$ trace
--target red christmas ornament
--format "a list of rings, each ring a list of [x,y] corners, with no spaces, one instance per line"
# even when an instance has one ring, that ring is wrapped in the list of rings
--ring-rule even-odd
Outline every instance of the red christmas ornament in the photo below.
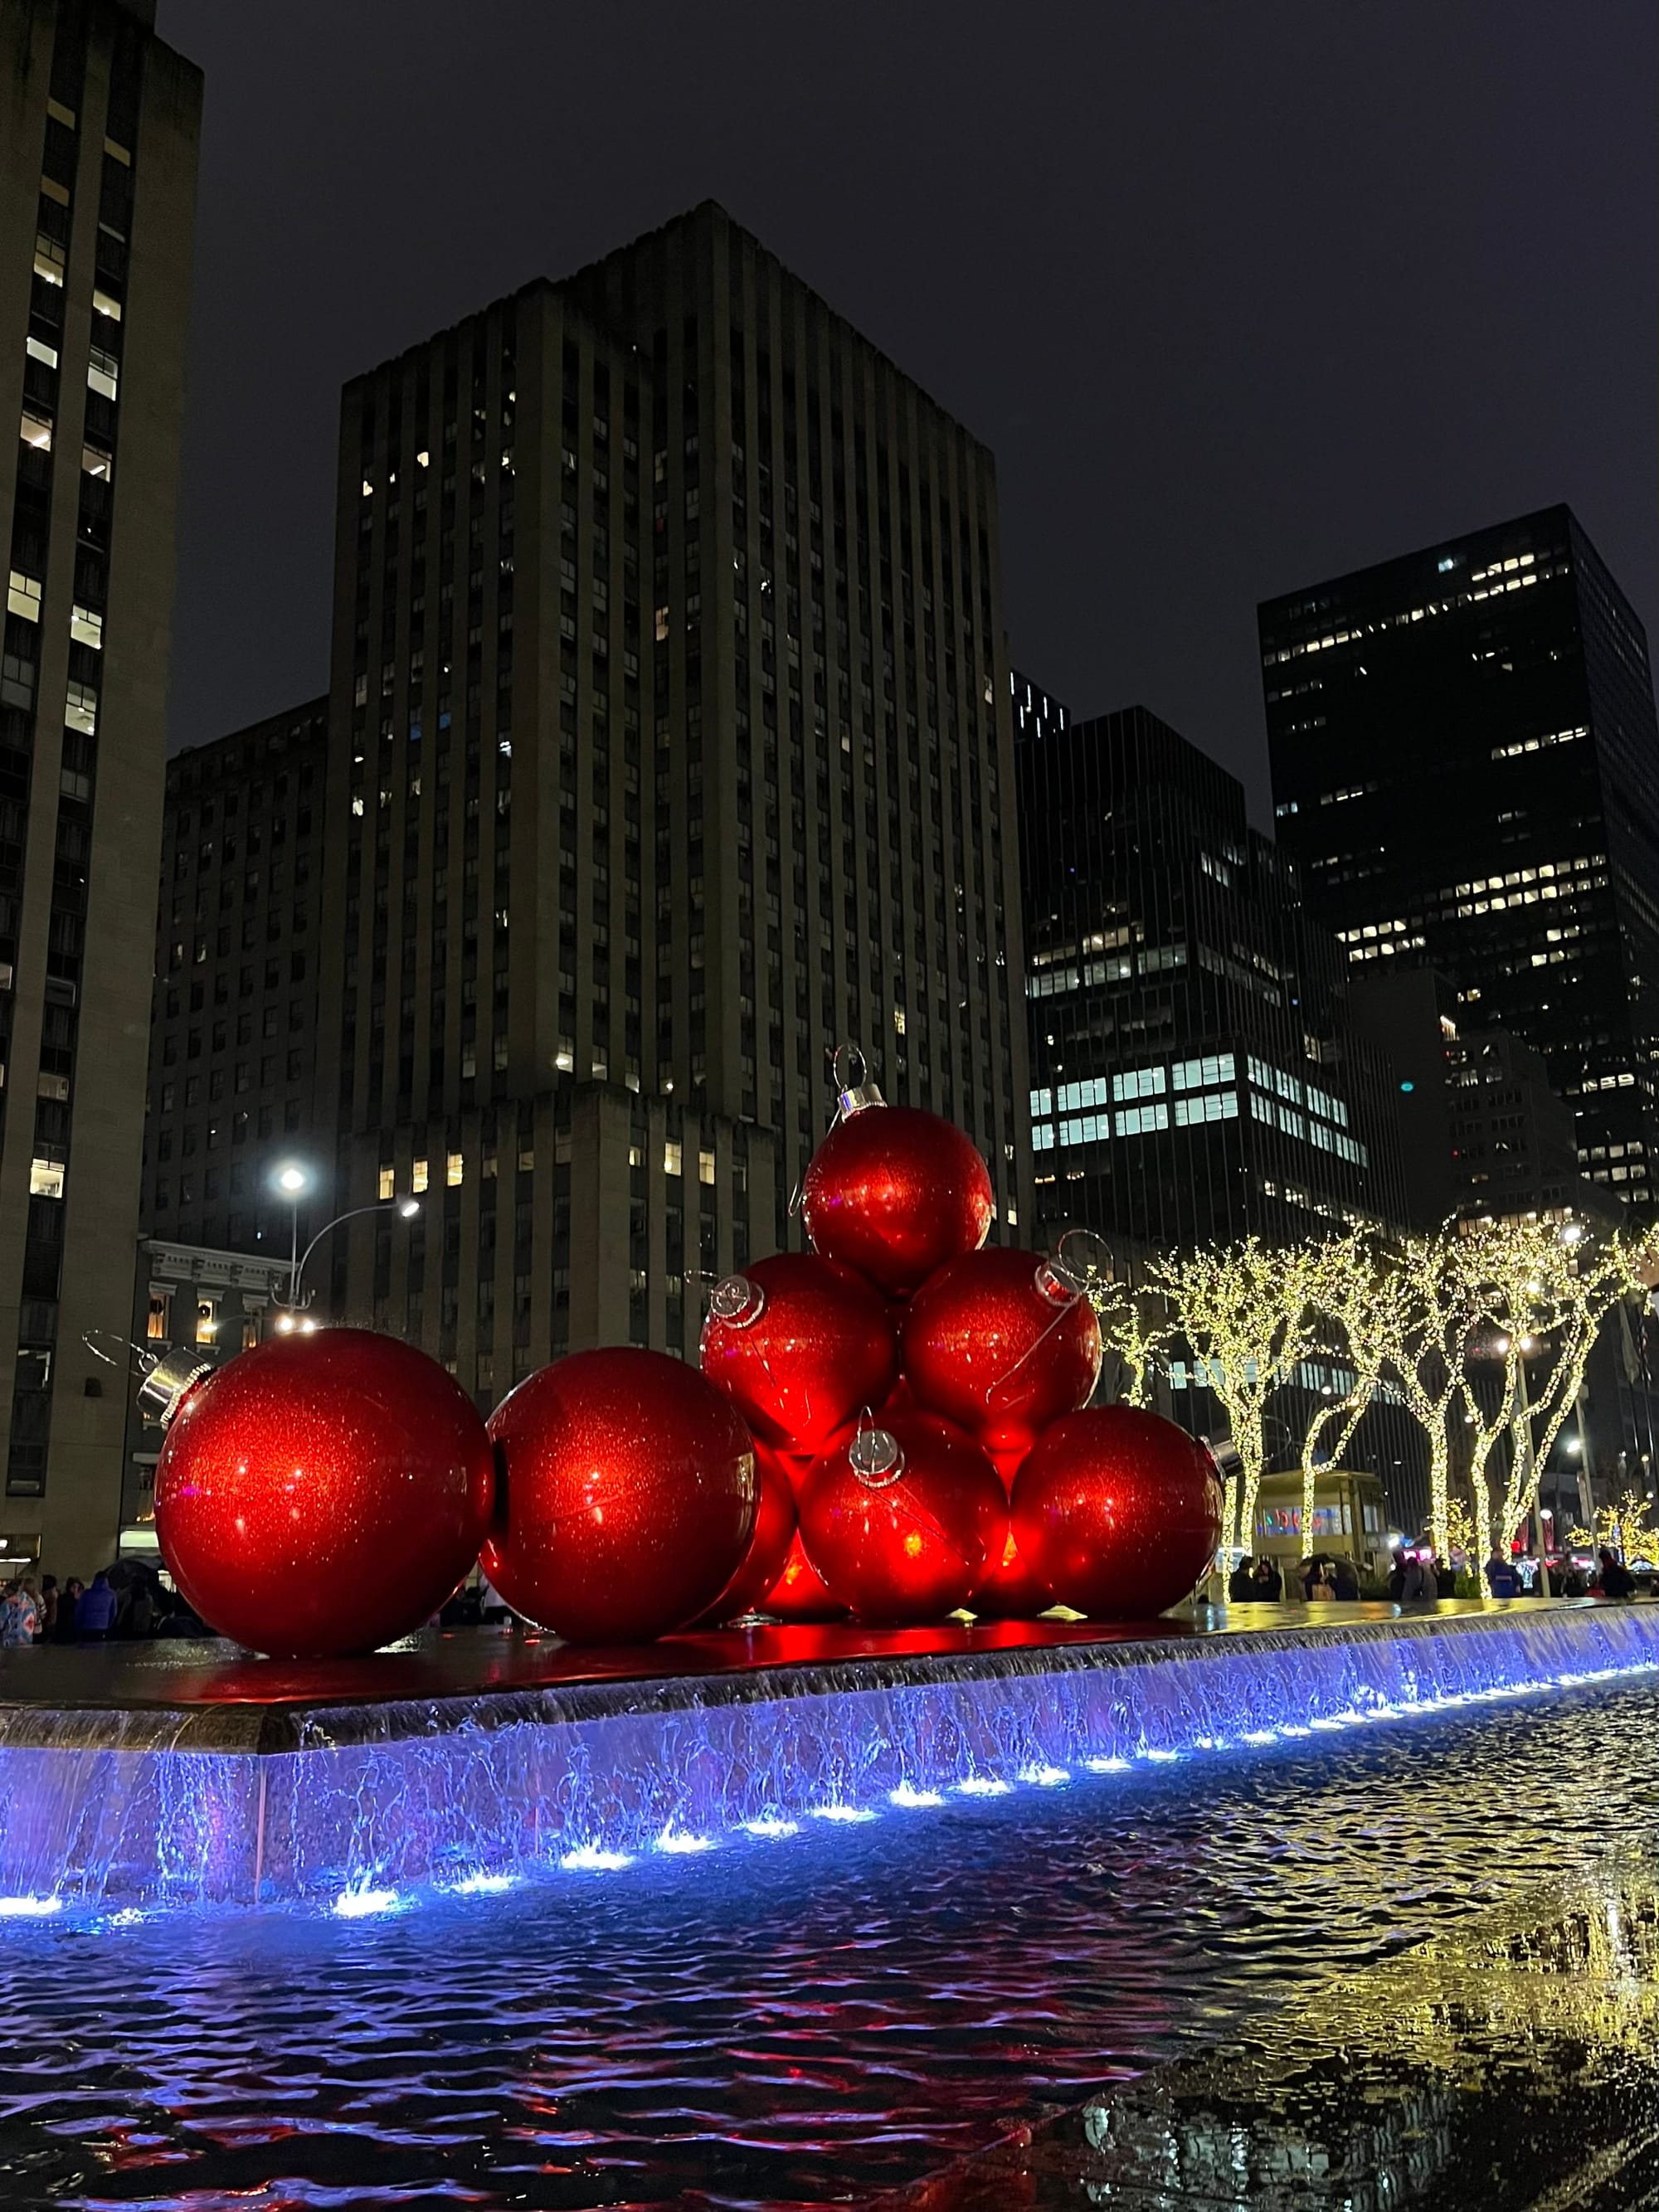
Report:
[[[921,1109],[885,1106],[874,1084],[842,1091],[841,1114],[807,1165],[803,1187],[803,1218],[814,1248],[823,1257],[851,1266],[891,1297],[906,1297],[943,1265],[984,1243],[994,1212],[994,1192],[986,1164],[965,1133],[941,1117]]]
[[[716,1285],[702,1335],[701,1364],[703,1373],[733,1401],[758,1440],[815,1455],[822,1452],[859,1412],[883,1402],[898,1370],[895,1332],[882,1297],[851,1272],[811,1255],[782,1254],[756,1262]]]
[[[799,1506],[803,1547],[831,1593],[866,1622],[891,1626],[921,1625],[938,1620],[963,1604],[984,1577],[987,1561],[1000,1559],[1007,1528],[1007,1506],[1000,1482],[986,1456],[960,1431],[929,1414],[896,1415],[890,1428],[867,1428],[817,1462],[800,1494]]]
[[[1010,1528],[999,1563],[968,1600],[969,1608],[978,1617],[988,1620],[1031,1620],[1046,1611],[1054,1602],[1053,1596],[1022,1557]]]
[[[722,1593],[744,1559],[756,1523],[759,1490],[750,1437],[735,1408],[695,1370],[653,1351],[626,1348],[581,1352],[541,1370],[517,1386],[494,1412],[488,1431],[501,1457],[505,1496],[483,1553],[485,1574],[513,1608],[570,1642],[639,1643],[671,1632],[702,1614]]]
[[[283,1657],[319,1657],[372,1650],[426,1623],[471,1568],[489,1526],[494,1492],[494,1462],[484,1426],[471,1401],[438,1364],[414,1347],[364,1330],[336,1328],[268,1340],[187,1389],[170,1422],[155,1474],[156,1535],[169,1571],[190,1604],[216,1630],[252,1649]]]
[[[1103,1354],[1098,1322],[1078,1278],[1062,1261],[1005,1249],[986,1249],[954,1260],[930,1279],[911,1301],[903,1330],[902,1365],[918,1401],[956,1422],[988,1449],[1024,1449],[1054,1419],[1085,1405],[1098,1380]]]
[[[832,1595],[804,1551],[798,1527],[779,1576],[759,1607],[761,1611],[789,1624],[823,1623],[844,1620],[848,1608]]]
[[[759,1497],[755,1528],[746,1558],[718,1601],[693,1626],[716,1626],[757,1610],[782,1571],[796,1537],[797,1515],[793,1486],[781,1461],[763,1444],[755,1446]]]
[[[1220,1540],[1222,1498],[1213,1462],[1206,1449],[1172,1422],[1139,1408],[1109,1406],[1066,1414],[1048,1427],[1026,1455],[1015,1481],[1012,1504],[1012,1528],[1018,1552],[1060,1601],[1095,1619],[1146,1619],[1161,1613],[1186,1595],[1205,1572]]]

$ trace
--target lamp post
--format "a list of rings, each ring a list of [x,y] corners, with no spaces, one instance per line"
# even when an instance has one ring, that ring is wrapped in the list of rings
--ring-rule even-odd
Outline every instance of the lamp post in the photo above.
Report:
[[[290,1212],[290,1267],[288,1304],[291,1307],[295,1305],[299,1271],[299,1220],[301,1200],[311,1187],[313,1177],[301,1163],[290,1161],[279,1167],[274,1177],[276,1187],[289,1200]]]
[[[301,1294],[304,1270],[317,1246],[337,1227],[351,1219],[384,1211],[395,1211],[401,1219],[411,1220],[421,1212],[421,1201],[413,1196],[400,1199],[394,1197],[346,1210],[324,1224],[311,1239],[302,1254],[296,1252],[291,1273],[289,1294],[284,1311],[276,1322],[278,1330],[288,1334],[297,1328],[308,1332],[315,1328],[315,1322],[300,1317],[306,1302]]]

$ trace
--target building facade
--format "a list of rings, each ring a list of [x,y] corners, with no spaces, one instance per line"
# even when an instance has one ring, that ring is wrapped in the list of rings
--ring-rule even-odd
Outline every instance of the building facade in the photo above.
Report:
[[[7,1419],[3,1525],[9,1552],[26,1545],[58,1571],[86,1572],[113,1551],[118,1520],[126,1407],[85,1337],[126,1338],[138,1214],[153,930],[164,770],[177,474],[202,84],[199,71],[153,35],[148,10],[106,0],[0,0],[0,328],[9,331],[0,399],[21,435],[0,447],[0,510],[9,516],[9,578],[0,698],[0,1401]]]
[[[612,1340],[694,1349],[705,1281],[795,1237],[791,1194],[833,1109],[830,1053],[856,1042],[891,1100],[926,1103],[964,1125],[988,1158],[1005,1234],[1030,1224],[1017,851],[1005,821],[1013,766],[991,456],[722,210],[708,204],[564,282],[534,283],[348,386],[342,413],[322,930],[331,957],[321,984],[313,1137],[323,1203],[332,1211],[430,1192],[412,1233],[386,1218],[339,1233],[325,1276],[331,1308],[426,1344],[483,1402],[563,1350]]]
[[[217,1364],[264,1340],[276,1325],[289,1286],[289,1254],[270,1257],[198,1247],[161,1237],[146,1237],[140,1241],[130,1339],[156,1363],[178,1348],[191,1346]],[[125,1394],[126,1447],[121,1482],[119,1548],[124,1554],[144,1556],[158,1550],[154,1531],[155,1473],[166,1431],[156,1413],[130,1388]]]
[[[1455,987],[1460,1028],[1509,1030],[1544,1055],[1552,1089],[1575,1110],[1580,1166],[1640,1211],[1651,1203],[1659,1021],[1659,736],[1644,629],[1569,508],[1557,506],[1266,603],[1259,611],[1262,668],[1279,838],[1297,863],[1309,908],[1339,933],[1355,965],[1431,964]]]
[[[328,702],[322,697],[216,741],[177,753],[167,761],[160,891],[155,920],[155,975],[143,1206],[146,1234],[169,1243],[247,1253],[289,1252],[293,1209],[275,1179],[295,1147],[307,1155],[313,1131],[319,975],[323,963],[319,915]],[[301,1203],[301,1227],[321,1222],[313,1203]]]
[[[1157,717],[1138,708],[1083,722],[1035,715],[1017,738],[1037,1207],[1045,1234],[1077,1223],[1152,1250],[1172,1250],[1254,1235],[1286,1243],[1361,1219],[1400,1220],[1404,1197],[1388,1075],[1347,1018],[1343,964],[1333,940],[1306,921],[1289,870],[1271,842],[1248,825],[1243,786]]]

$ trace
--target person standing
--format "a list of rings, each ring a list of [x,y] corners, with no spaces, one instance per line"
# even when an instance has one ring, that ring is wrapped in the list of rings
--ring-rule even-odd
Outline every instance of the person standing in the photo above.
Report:
[[[1400,1602],[1408,1604],[1435,1602],[1438,1597],[1438,1586],[1435,1567],[1431,1559],[1413,1554],[1407,1560]]]
[[[76,1636],[77,1641],[106,1641],[116,1616],[118,1600],[105,1571],[96,1572],[89,1587],[80,1595],[76,1609]]]
[[[1360,1594],[1358,1579],[1354,1562],[1345,1555],[1339,1555],[1333,1563],[1332,1579],[1334,1596],[1339,1601],[1358,1602]]]
[[[1604,1600],[1622,1601],[1633,1598],[1635,1594],[1635,1580],[1630,1571],[1609,1547],[1603,1546],[1599,1551],[1599,1570],[1595,1587]]]
[[[77,1602],[85,1588],[79,1577],[67,1578],[59,1594],[53,1630],[53,1640],[62,1643],[73,1642],[76,1637]]]
[[[1494,1546],[1492,1553],[1486,1564],[1485,1575],[1490,1593],[1493,1598],[1510,1599],[1520,1595],[1520,1579],[1512,1561],[1505,1557],[1498,1547]]]
[[[1234,1567],[1229,1579],[1228,1590],[1229,1602],[1255,1602],[1258,1595],[1255,1582],[1255,1564],[1249,1554],[1243,1554]]]
[[[41,1578],[40,1641],[56,1641],[59,1595],[57,1577],[45,1574]]]
[[[32,1595],[20,1578],[13,1578],[6,1583],[0,1602],[0,1647],[10,1649],[32,1645],[40,1623],[37,1607]]]
[[[1281,1601],[1283,1592],[1283,1583],[1280,1571],[1272,1559],[1265,1555],[1257,1561],[1254,1576],[1255,1601],[1276,1603]]]

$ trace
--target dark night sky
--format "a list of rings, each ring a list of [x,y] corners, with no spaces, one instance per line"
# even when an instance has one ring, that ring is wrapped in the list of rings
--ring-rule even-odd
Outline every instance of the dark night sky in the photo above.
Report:
[[[160,27],[208,76],[172,706],[174,744],[203,741],[325,687],[337,392],[343,380],[538,274],[560,274],[714,196],[994,448],[999,461],[1009,639],[1015,663],[1083,713],[1143,700],[1267,794],[1253,610],[1260,597],[1565,497],[1659,637],[1659,9],[1641,0],[1088,0],[1066,5],[841,0],[833,6],[603,0],[161,0]]]

